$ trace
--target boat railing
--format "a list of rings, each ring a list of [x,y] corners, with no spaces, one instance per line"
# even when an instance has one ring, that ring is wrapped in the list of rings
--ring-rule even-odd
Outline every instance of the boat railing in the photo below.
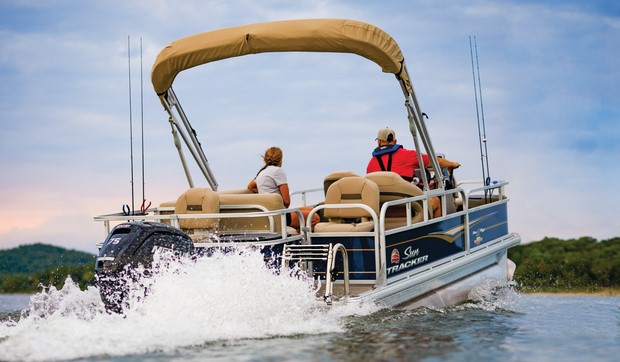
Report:
[[[293,196],[300,195],[302,204],[302,206],[307,206],[308,201],[307,198],[308,194],[318,192],[324,193],[324,189],[322,188],[315,188],[313,189],[301,190],[293,192],[290,194],[292,199]]]
[[[379,229],[379,218],[376,212],[369,206],[364,204],[352,203],[349,204],[321,204],[314,207],[308,215],[306,222],[307,229],[310,230],[311,224],[312,219],[314,214],[318,213],[320,210],[325,209],[353,208],[359,208],[363,209],[369,213],[374,224],[373,228],[374,232],[359,232],[355,235],[364,234],[375,234]],[[321,232],[320,235],[342,235],[342,232]],[[316,232],[311,234],[317,234]]]
[[[311,222],[313,215],[324,209],[353,208],[362,208],[370,214],[373,224],[373,231],[365,232],[354,232],[355,236],[367,236],[372,237],[375,241],[379,239],[379,218],[376,212],[369,205],[354,203],[350,204],[321,204],[314,207],[309,214],[306,220],[307,240],[307,244],[312,244],[312,240],[313,238],[349,236],[353,233],[339,232],[314,232],[311,228]],[[379,248],[375,247],[375,265],[380,265],[382,256],[377,250]],[[381,273],[378,267],[375,272],[377,280],[381,274]]]
[[[502,180],[498,180],[490,182],[490,184],[486,185],[482,181],[478,180],[464,180],[457,183],[457,188],[461,188],[465,190],[470,195],[477,192],[479,193],[483,193],[497,189],[500,195],[505,196],[505,186],[508,185],[508,181]],[[482,185],[477,187],[472,187],[472,185]]]
[[[375,247],[376,283],[381,286],[387,282],[386,267],[386,235],[400,232],[407,229],[413,229],[436,223],[448,218],[459,217],[464,217],[463,229],[465,253],[469,252],[469,213],[483,205],[471,207],[469,199],[481,197],[477,194],[489,194],[497,190],[497,195],[487,203],[506,202],[505,187],[509,182],[499,181],[489,185],[466,190],[460,187],[447,190],[436,189],[428,191],[423,195],[384,202],[377,216],[369,206],[361,204],[329,204],[316,206],[308,216],[307,229],[310,230],[309,220],[311,220],[313,214],[322,209],[331,208],[363,208],[371,213],[374,224],[373,232],[354,233],[358,236],[372,236],[376,242]],[[406,221],[404,225],[386,230],[386,217],[389,207],[404,205],[406,211],[404,217]],[[441,216],[435,218],[431,217],[429,200],[434,197],[441,198],[442,211]],[[335,232],[325,233],[308,232],[308,243],[312,244],[312,239],[322,237],[343,237],[348,233]],[[462,209],[449,213],[446,207],[447,202],[456,194],[462,201]],[[413,222],[414,211],[411,205],[416,202],[422,202],[423,218],[420,222]]]
[[[444,217],[448,215],[446,204],[447,204],[447,198],[456,193],[458,193],[462,197],[466,197],[464,189],[458,188],[454,189],[446,190],[431,190],[423,195],[399,199],[398,200],[388,201],[383,204],[380,211],[380,228],[385,229],[385,221],[387,212],[390,207],[392,207],[405,204],[406,210],[406,225],[402,226],[403,227],[408,228],[414,225],[417,227],[429,222],[435,222],[439,218],[431,218],[431,214],[429,200],[434,197],[441,198],[442,213],[440,217]],[[412,202],[422,202],[423,212],[423,221],[415,224],[412,221],[414,214],[412,214]]]
[[[472,194],[476,193],[480,193],[489,194],[489,191],[497,190],[498,192],[499,199],[505,199],[506,197],[505,190],[505,186],[508,185],[508,181],[500,180],[502,181],[493,181],[491,184],[467,190],[467,197],[470,198]],[[470,181],[465,181],[458,184],[460,185],[467,183],[471,183],[472,184],[476,182]],[[479,185],[482,182],[478,182]]]
[[[469,210],[482,208],[498,202],[508,202],[508,199],[505,193],[505,188],[509,181],[495,181],[489,185],[486,185],[469,189],[466,191],[464,200],[463,207],[466,212],[465,217],[465,226],[466,230],[465,237],[465,249],[467,253],[470,248],[470,241],[471,237],[470,226],[470,214]],[[468,182],[471,184],[481,184],[481,182]],[[498,193],[494,197],[493,193],[497,190]],[[474,203],[475,200],[478,201]]]
[[[105,234],[109,234],[111,222],[150,221],[169,223],[172,227],[180,228],[180,220],[185,219],[222,219],[245,218],[254,218],[267,217],[269,220],[269,229],[264,232],[276,233],[276,222],[279,222],[281,238],[285,240],[288,236],[288,232],[286,222],[286,215],[294,213],[298,216],[299,220],[303,220],[303,216],[301,212],[298,208],[294,208],[275,210],[267,210],[263,207],[259,205],[243,205],[243,207],[252,208],[263,209],[262,211],[242,212],[210,213],[198,214],[176,214],[172,213],[166,214],[161,214],[160,211],[169,211],[165,209],[162,210],[155,208],[147,210],[144,214],[135,214],[127,215],[123,213],[118,213],[96,216],[93,220],[103,222]],[[234,207],[223,206],[222,209],[234,210]]]
[[[505,193],[505,186],[509,183],[506,181],[498,181],[487,186],[483,186],[465,190],[461,187],[448,190],[430,190],[424,195],[385,202],[382,206],[379,217],[380,228],[386,231],[380,233],[379,247],[380,259],[382,263],[386,263],[384,258],[386,246],[386,235],[400,232],[406,229],[413,229],[422,227],[426,225],[441,221],[447,218],[460,217],[464,218],[463,226],[464,246],[464,250],[462,254],[452,256],[452,259],[458,258],[469,253],[471,232],[470,234],[469,216],[471,212],[485,207],[489,207],[488,204],[495,204],[499,202],[507,202],[508,199]],[[401,227],[385,230],[385,221],[388,208],[402,204],[406,204],[406,212],[407,224]],[[461,210],[448,214],[445,208],[446,198],[455,193],[459,195],[463,202]],[[440,197],[442,201],[442,216],[435,218],[429,219],[428,209],[430,205],[428,204],[431,197]],[[424,221],[416,223],[412,223],[412,216],[411,203],[420,201],[423,202]],[[472,207],[471,199],[485,197],[485,195],[491,195],[497,189],[497,194],[492,198],[486,197],[484,204],[478,204]],[[430,265],[425,269],[416,271],[416,273],[444,264],[449,261],[443,260],[438,260],[437,262]],[[379,269],[386,270],[386,264],[381,264]],[[401,276],[394,279],[405,278],[409,276]],[[385,275],[383,280],[387,280],[387,275]]]
[[[375,272],[377,285],[383,285],[387,282],[386,275],[386,261],[385,257],[386,243],[385,237],[386,233],[396,233],[405,229],[421,227],[430,223],[437,222],[438,218],[430,219],[430,211],[429,199],[433,197],[438,197],[442,199],[442,217],[446,216],[446,198],[455,193],[459,193],[465,199],[464,189],[457,188],[448,190],[431,190],[423,195],[385,202],[381,207],[379,215],[376,214],[373,209],[366,205],[362,204],[322,204],[315,207],[308,216],[307,220],[307,229],[310,230],[310,223],[308,220],[312,220],[312,215],[322,209],[331,208],[362,208],[368,211],[372,217],[374,224],[373,231],[369,232],[356,232],[355,236],[372,236],[375,241],[374,255],[376,268]],[[386,231],[386,213],[389,208],[405,204],[406,212],[406,225]],[[411,222],[413,216],[411,204],[415,202],[422,202],[424,219],[420,222],[415,224]],[[339,237],[352,235],[350,233],[334,232],[329,233],[325,232],[318,233],[314,232],[308,232],[308,243],[312,244],[312,238],[329,237]]]

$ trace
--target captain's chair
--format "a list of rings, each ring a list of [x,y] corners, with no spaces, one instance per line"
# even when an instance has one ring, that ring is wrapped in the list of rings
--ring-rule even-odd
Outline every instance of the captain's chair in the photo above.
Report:
[[[412,197],[419,196],[424,194],[420,188],[405,180],[398,173],[387,171],[368,173],[365,177],[377,184],[380,194],[380,207],[386,202]],[[386,210],[385,221],[385,228],[390,229],[407,225],[406,214],[406,204],[393,205]],[[416,223],[424,220],[422,201],[411,202],[411,224]]]
[[[324,193],[327,194],[327,191],[332,184],[337,181],[344,177],[348,177],[355,176],[359,177],[359,175],[351,171],[345,171],[335,171],[331,173],[324,178],[323,187],[324,185]]]
[[[357,176],[351,176],[349,177],[344,177],[335,182],[328,188],[324,205],[352,204],[359,204],[368,205],[378,216],[379,208],[379,188],[375,183],[365,178]],[[356,208],[328,208],[324,209],[324,217],[329,221],[318,223],[313,230],[317,233],[324,232],[369,232],[374,230],[374,224],[371,213],[367,210],[358,207]]]

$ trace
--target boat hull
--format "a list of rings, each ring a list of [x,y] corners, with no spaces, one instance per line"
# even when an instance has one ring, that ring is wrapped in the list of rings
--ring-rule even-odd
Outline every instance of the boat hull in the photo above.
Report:
[[[372,302],[383,307],[413,309],[422,306],[438,308],[459,304],[469,299],[472,290],[486,282],[493,281],[504,283],[512,279],[512,263],[507,257],[507,249],[519,243],[521,238],[516,234],[510,234],[509,236],[484,249],[452,259],[426,269],[408,277],[369,291],[360,295],[359,299]]]

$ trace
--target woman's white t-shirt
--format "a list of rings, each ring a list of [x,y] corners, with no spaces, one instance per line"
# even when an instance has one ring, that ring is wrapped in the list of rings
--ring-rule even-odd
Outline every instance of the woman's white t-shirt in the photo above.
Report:
[[[283,184],[287,184],[287,180],[286,175],[282,168],[280,167],[270,165],[260,172],[255,178],[259,194],[260,193],[279,193],[279,186]]]

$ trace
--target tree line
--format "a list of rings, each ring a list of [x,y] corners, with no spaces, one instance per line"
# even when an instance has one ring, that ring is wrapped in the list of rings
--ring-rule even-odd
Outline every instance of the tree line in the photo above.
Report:
[[[597,291],[603,289],[620,289],[620,237],[599,241],[590,237],[565,240],[547,237],[540,241],[520,245],[508,250],[508,256],[517,266],[514,279],[518,288],[525,292]],[[32,293],[40,291],[42,287],[53,286],[60,290],[69,275],[83,290],[94,283],[95,255],[43,244],[33,244],[7,250],[0,250],[0,293]]]
[[[0,251],[0,293],[34,293],[40,291],[42,287],[54,286],[58,289],[62,288],[67,277],[70,276],[83,290],[94,282],[95,255],[45,244],[37,243]]]
[[[599,241],[590,237],[583,237],[576,239],[564,240],[546,237],[542,241],[519,245],[509,250],[508,256],[517,266],[514,279],[518,287],[525,292],[551,292],[574,291],[592,292],[604,289],[620,289],[620,237]]]

